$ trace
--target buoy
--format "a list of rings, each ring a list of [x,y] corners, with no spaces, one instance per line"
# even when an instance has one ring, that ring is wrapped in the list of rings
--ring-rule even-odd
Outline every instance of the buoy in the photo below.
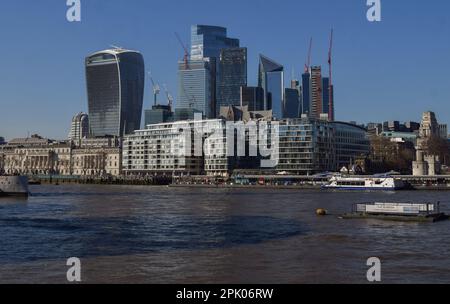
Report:
[[[319,216],[323,216],[327,215],[327,211],[325,209],[321,208],[316,210],[316,214]]]

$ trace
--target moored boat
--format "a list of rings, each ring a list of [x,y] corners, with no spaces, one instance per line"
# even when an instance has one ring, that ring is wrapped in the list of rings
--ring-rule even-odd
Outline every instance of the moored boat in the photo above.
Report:
[[[28,178],[25,176],[0,176],[0,196],[21,196],[25,197],[29,196],[28,182]]]
[[[401,203],[379,202],[373,203],[365,203],[355,204],[351,213],[349,213],[342,215],[342,219],[379,219],[384,220],[405,221],[428,222],[435,222],[449,219],[448,216],[440,211],[440,203]]]
[[[344,190],[348,191],[352,190],[373,191],[393,191],[402,189],[406,186],[403,181],[387,175],[360,177],[356,176],[355,177],[347,176],[335,175],[330,179],[329,183],[323,186],[322,188],[325,189]]]

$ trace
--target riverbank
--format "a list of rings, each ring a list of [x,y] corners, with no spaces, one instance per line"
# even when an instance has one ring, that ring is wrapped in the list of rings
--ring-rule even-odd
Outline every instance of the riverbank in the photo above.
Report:
[[[152,186],[168,186],[174,188],[215,188],[238,189],[267,189],[290,190],[296,189],[305,190],[320,190],[322,186],[327,183],[327,179],[323,177],[318,178],[314,177],[300,176],[295,179],[281,176],[277,176],[276,179],[261,176],[257,180],[264,180],[264,185],[259,182],[251,183],[238,183],[223,179],[219,181],[217,179],[209,177],[190,177],[183,180],[169,176],[139,177],[130,176],[114,177],[91,177],[69,176],[57,176],[38,175],[29,177],[30,184],[50,184],[54,185],[73,184],[102,185],[129,185]],[[447,183],[446,177],[435,177],[421,178],[406,176],[401,176],[400,179],[404,181],[406,185],[405,190],[430,191],[450,191],[450,184]]]

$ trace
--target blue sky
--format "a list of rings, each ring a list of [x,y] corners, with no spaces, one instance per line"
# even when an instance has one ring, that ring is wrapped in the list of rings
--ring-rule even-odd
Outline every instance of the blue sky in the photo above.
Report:
[[[8,139],[34,133],[53,138],[66,139],[72,116],[80,111],[87,111],[87,102],[83,62],[86,55],[98,50],[108,48],[111,44],[142,51],[147,69],[151,71],[158,82],[167,84],[173,95],[177,96],[176,87],[177,60],[182,58],[183,52],[174,35],[175,31],[189,44],[190,25],[195,24],[221,25],[228,28],[229,36],[239,38],[242,46],[249,47],[249,84],[256,84],[258,54],[262,53],[283,64],[286,69],[286,82],[290,81],[292,68],[298,74],[302,71],[308,47],[309,36],[314,36],[312,63],[326,66],[329,30],[332,26],[335,32],[334,67],[335,98],[337,119],[347,121],[420,120],[421,113],[427,110],[435,110],[441,123],[450,123],[450,2],[445,0],[424,1],[382,0],[382,23],[369,23],[366,18],[366,0],[337,1],[333,0],[254,0],[248,1],[186,0],[82,0],[82,23],[70,23],[66,21],[66,0],[3,0],[0,6],[0,135]],[[148,80],[144,104],[146,108],[151,104],[151,90]]]

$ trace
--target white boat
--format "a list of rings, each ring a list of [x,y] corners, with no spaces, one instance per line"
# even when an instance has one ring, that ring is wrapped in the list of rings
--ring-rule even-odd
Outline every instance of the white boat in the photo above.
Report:
[[[404,182],[391,176],[380,176],[358,177],[351,177],[336,175],[331,178],[328,184],[323,186],[324,189],[347,190],[373,191],[377,190],[382,191],[393,191],[405,188]]]
[[[0,176],[0,197],[3,196],[23,196],[25,197],[29,195],[28,184],[28,178],[25,176]]]

